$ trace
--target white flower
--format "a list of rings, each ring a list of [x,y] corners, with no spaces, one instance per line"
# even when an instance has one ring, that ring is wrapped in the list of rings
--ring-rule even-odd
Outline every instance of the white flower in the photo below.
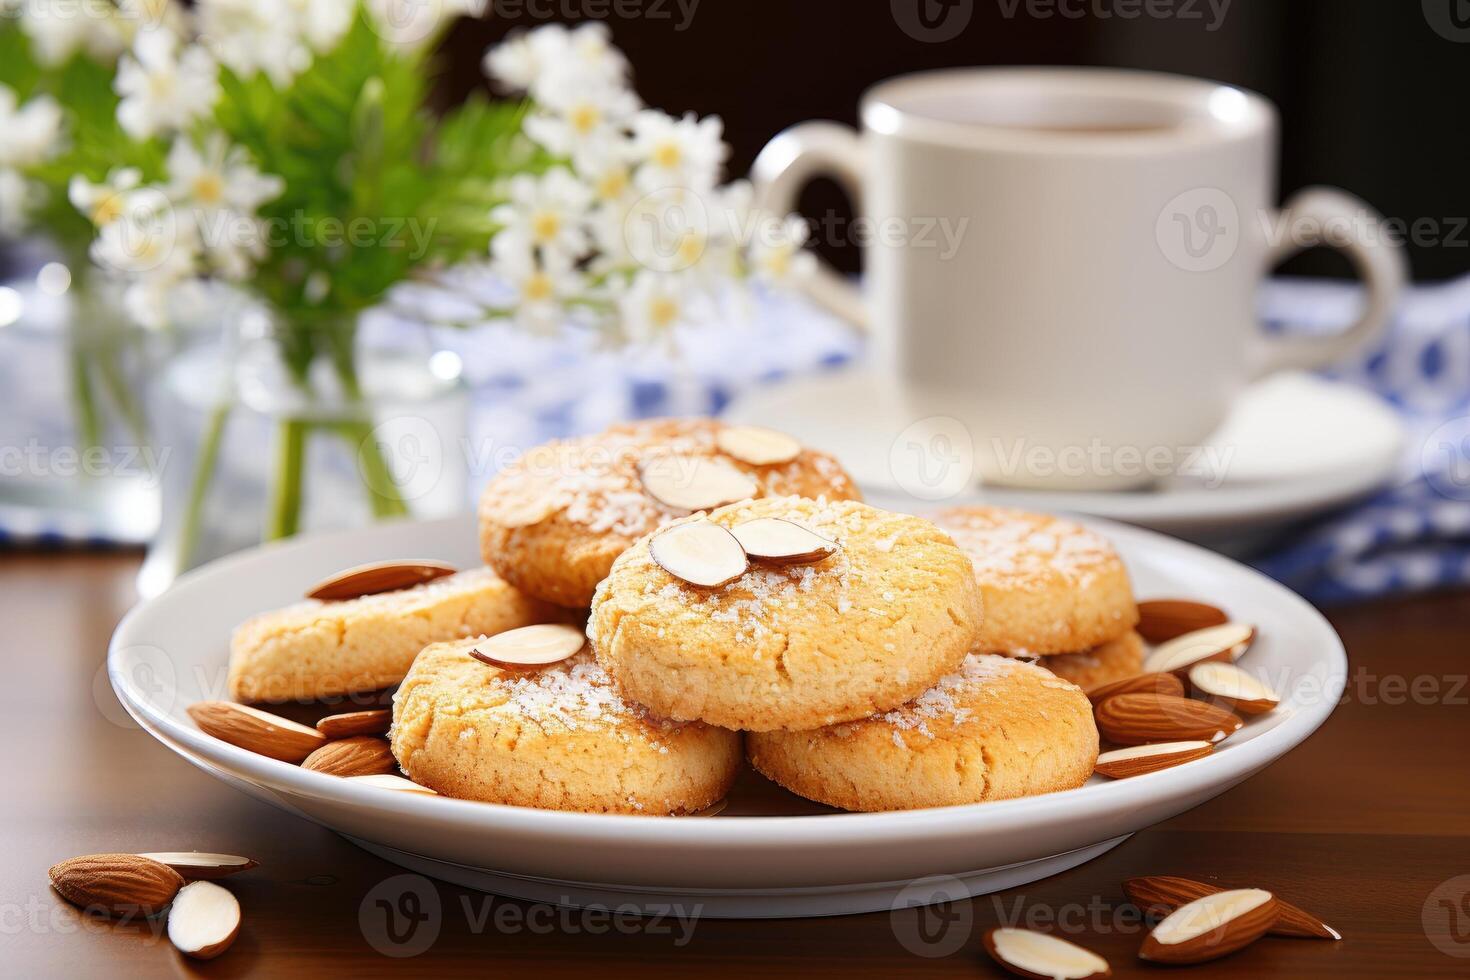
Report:
[[[175,209],[159,191],[149,188],[130,193],[124,213],[101,228],[91,247],[92,259],[105,268],[124,274],[177,279],[192,273],[197,266],[198,246],[196,229],[187,211]]]
[[[570,261],[560,253],[537,250],[524,237],[511,233],[501,233],[492,241],[493,270],[514,292],[515,319],[519,325],[532,331],[546,333],[561,325],[566,318],[564,303],[584,293],[586,286]]]
[[[552,71],[563,71],[584,77],[603,87],[626,88],[627,60],[610,42],[610,33],[603,22],[590,22],[571,30],[559,24],[550,24],[528,32],[516,33],[487,51],[483,63],[484,70],[491,79],[510,89],[529,92],[537,102],[543,101],[542,83]]]
[[[312,50],[319,53],[330,51],[338,44],[351,26],[357,5],[356,0],[289,0],[298,32]]]
[[[590,76],[576,70],[554,69],[546,74],[542,94],[536,103],[540,111],[525,120],[525,132],[529,137],[556,155],[573,157],[580,172],[582,155],[600,156],[608,154],[608,148],[623,140],[626,123],[640,107],[639,99],[631,91],[603,84]]]
[[[220,209],[210,212],[196,212],[193,218],[198,224],[198,240],[202,259],[211,271],[228,280],[241,281],[250,277],[257,263],[267,254],[267,244],[264,224],[255,216],[228,209]]]
[[[216,63],[204,48],[190,44],[180,54],[177,37],[165,29],[152,29],[139,32],[130,55],[124,55],[119,61],[114,87],[121,99],[116,116],[123,129],[134,138],[143,139],[165,132],[182,129],[211,111],[219,95]]]
[[[31,42],[31,48],[38,62],[48,68],[59,67],[78,52],[83,52],[99,62],[109,63],[126,47],[127,39],[121,11],[110,5],[79,3],[71,4],[48,2],[44,0],[29,0],[16,5],[20,11],[20,26]]]
[[[48,95],[37,95],[18,108],[15,91],[0,84],[0,166],[22,168],[42,162],[54,154],[59,147],[62,127],[62,112],[57,102]]]
[[[750,261],[753,277],[759,281],[780,285],[803,279],[811,275],[816,269],[816,257],[803,249],[809,230],[805,222],[797,216],[789,216],[783,221],[772,218],[762,221],[750,250]]]
[[[617,301],[622,329],[627,338],[634,343],[645,343],[665,335],[678,324],[694,317],[694,298],[685,277],[649,271],[642,271],[634,278],[631,285]]]
[[[534,247],[558,253],[569,258],[577,258],[585,253],[589,245],[587,224],[594,193],[565,168],[557,167],[540,176],[520,175],[512,179],[510,186],[511,203],[494,208],[490,217],[504,226],[506,232],[518,236]]]
[[[374,31],[392,44],[406,47],[419,45],[433,37],[445,21],[464,15],[479,17],[486,9],[490,0],[367,0],[367,8],[373,18]]]
[[[140,184],[141,172],[135,168],[115,168],[109,172],[102,183],[93,183],[80,175],[73,176],[68,187],[68,196],[70,203],[97,227],[105,226],[123,216],[128,206],[128,195]]]
[[[309,67],[312,59],[311,49],[304,38],[299,12],[293,5],[294,0],[201,0],[196,7],[201,37],[220,62],[242,77],[263,73],[277,86],[284,87],[299,73]],[[335,5],[338,0],[325,0]]]
[[[44,201],[44,188],[12,169],[0,168],[0,238],[16,238],[26,230],[30,213]]]
[[[633,121],[633,145],[639,164],[636,178],[640,186],[647,190],[669,187],[683,187],[699,190],[710,188],[718,182],[721,166],[729,150],[722,141],[722,123],[717,115],[699,119],[691,113],[677,119],[655,109],[638,112]]]
[[[260,205],[276,198],[283,192],[285,185],[281,177],[261,173],[243,147],[231,145],[223,132],[213,131],[206,136],[202,150],[190,139],[182,137],[175,140],[169,151],[166,165],[168,174],[167,193],[174,202],[186,202],[205,212],[227,210],[253,215]]]

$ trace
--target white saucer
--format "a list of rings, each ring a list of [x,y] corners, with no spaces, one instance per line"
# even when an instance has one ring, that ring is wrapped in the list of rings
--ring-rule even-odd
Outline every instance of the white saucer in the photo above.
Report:
[[[930,504],[986,502],[1044,511],[1064,511],[1105,517],[1212,544],[1226,538],[1239,542],[1241,533],[1266,531],[1363,497],[1392,480],[1402,453],[1405,431],[1397,415],[1379,398],[1354,386],[1299,373],[1283,373],[1256,383],[1242,395],[1228,420],[1201,447],[1224,464],[1217,479],[1178,474],[1147,490],[1104,492],[1047,491],[965,486]],[[724,416],[727,421],[766,426],[789,432],[807,444],[832,452],[849,469],[869,499],[880,505],[892,505],[913,490],[897,473],[892,451],[915,420],[900,407],[890,384],[869,372],[857,370],[789,382],[750,391],[730,404]]]
[[[1280,708],[1252,720],[1209,758],[1117,783],[1096,779],[1078,790],[1023,799],[937,809],[871,814],[836,813],[797,801],[752,773],[743,774],[724,812],[711,818],[667,818],[546,811],[406,793],[366,786],[266,758],[204,735],[185,714],[189,703],[223,696],[230,633],[236,624],[259,611],[291,603],[309,584],[345,567],[403,555],[442,559],[467,567],[479,563],[473,518],[468,515],[447,521],[387,524],[355,532],[316,536],[252,550],[190,572],[162,595],[138,605],[119,624],[108,653],[109,678],[123,705],[163,746],[237,789],[341,833],[383,857],[431,875],[512,896],[571,905],[625,905],[652,910],[694,906],[710,917],[812,916],[868,911],[979,894],[1032,881],[1088,860],[1135,832],[1208,800],[1268,765],[1310,735],[1329,715],[1346,680],[1346,660],[1341,644],[1321,615],[1288,590],[1228,559],[1143,530],[1099,522],[1124,556],[1140,596],[1207,597],[1258,626],[1261,638],[1241,664],[1262,673],[1284,697]]]

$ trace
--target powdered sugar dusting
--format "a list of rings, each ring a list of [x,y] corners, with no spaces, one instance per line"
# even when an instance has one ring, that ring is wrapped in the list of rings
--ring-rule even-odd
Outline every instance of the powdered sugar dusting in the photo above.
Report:
[[[544,670],[523,674],[502,673],[496,686],[507,698],[496,708],[509,711],[542,725],[553,723],[572,731],[605,728],[622,721],[651,720],[642,706],[626,702],[618,695],[606,671],[589,653],[583,652],[567,661]]]
[[[928,722],[944,719],[951,725],[961,725],[973,715],[972,709],[962,706],[957,699],[973,690],[980,688],[997,678],[1006,676],[1019,666],[1017,662],[1004,657],[985,654],[971,654],[964,660],[960,670],[942,677],[938,683],[898,709],[880,715],[876,718],[892,726],[895,745],[906,746],[900,733],[913,732],[931,739],[936,737]]]
[[[1077,584],[1084,585],[1102,568],[1119,560],[1112,546],[1101,536],[1077,523],[1049,516],[1002,508],[967,507],[949,510],[935,516],[934,521],[952,536],[957,544],[970,558],[978,578],[1014,586],[1056,573],[1068,576]]]

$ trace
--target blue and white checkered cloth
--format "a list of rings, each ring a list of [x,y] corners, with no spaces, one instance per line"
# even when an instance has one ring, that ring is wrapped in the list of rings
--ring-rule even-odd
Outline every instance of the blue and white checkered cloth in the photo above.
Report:
[[[1257,566],[1314,601],[1325,603],[1470,584],[1470,279],[1410,290],[1381,346],[1328,373],[1379,393],[1402,414],[1410,446],[1395,484],[1374,497],[1285,532]],[[836,368],[862,355],[862,342],[844,324],[791,297],[764,297],[750,310],[731,312],[729,324],[689,329],[675,351],[631,354],[600,347],[592,336],[532,337],[507,326],[491,325],[471,331],[435,329],[434,342],[458,353],[475,399],[469,433],[479,446],[523,447],[566,434],[594,431],[617,419],[719,413],[735,394],[755,386]],[[1278,329],[1306,332],[1335,329],[1353,318],[1362,291],[1350,283],[1276,279],[1263,290],[1261,305],[1267,323]],[[450,297],[425,293],[407,305],[432,319],[456,319],[456,310],[432,310],[434,302],[454,303]],[[0,508],[0,541],[7,529],[5,512]],[[46,523],[30,514],[29,527]]]

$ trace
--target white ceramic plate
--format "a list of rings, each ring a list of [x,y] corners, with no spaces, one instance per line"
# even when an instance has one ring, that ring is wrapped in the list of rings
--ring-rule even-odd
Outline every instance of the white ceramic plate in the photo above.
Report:
[[[186,717],[187,704],[224,696],[229,633],[246,616],[294,601],[308,584],[349,565],[393,557],[439,558],[468,566],[477,562],[473,520],[467,517],[430,523],[401,523],[256,549],[201,568],[126,615],[109,650],[109,675],[122,704],[165,746],[239,790],[334,829],[392,861],[445,879],[515,897],[555,903],[698,907],[703,915],[750,917],[835,914],[882,909],[912,901],[911,881],[936,875],[951,876],[934,900],[1010,887],[1071,867],[1113,846],[1129,834],[1206,801],[1254,773],[1306,738],[1330,713],[1347,672],[1342,644],[1319,614],[1286,589],[1225,558],[1133,527],[1099,524],[1123,551],[1141,596],[1203,597],[1258,625],[1261,637],[1241,664],[1261,673],[1285,698],[1277,711],[1254,720],[1210,757],[1163,772],[1041,797],[939,809],[876,814],[817,813],[748,775],[725,813],[709,819],[562,813],[375,789],[271,760],[206,736]]]
[[[1202,458],[1220,461],[1205,476],[1182,474],[1142,490],[1107,492],[1027,490],[992,487],[963,489],[950,503],[979,501],[1042,511],[1068,511],[1118,520],[1240,552],[1241,534],[1263,533],[1357,499],[1387,484],[1397,471],[1405,436],[1401,420],[1380,398],[1355,386],[1300,373],[1285,373],[1265,379],[1247,388],[1220,429],[1204,441]],[[904,472],[895,464],[894,449],[908,437],[915,419],[887,382],[864,370],[854,370],[754,389],[737,398],[723,414],[727,421],[774,427],[836,454],[875,503],[904,497]]]

